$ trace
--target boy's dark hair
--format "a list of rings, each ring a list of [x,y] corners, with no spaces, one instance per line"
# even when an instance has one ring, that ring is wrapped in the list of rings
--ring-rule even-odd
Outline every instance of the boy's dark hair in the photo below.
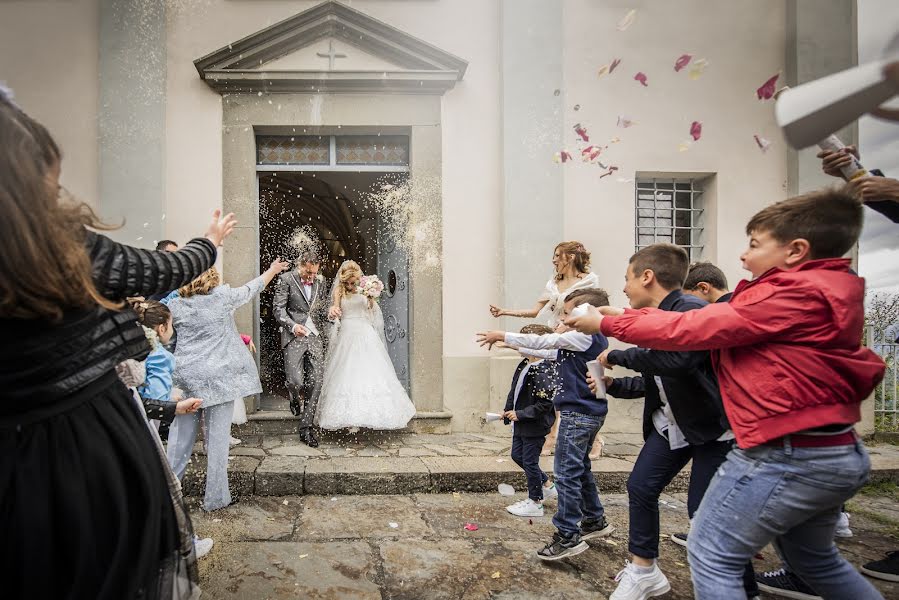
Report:
[[[521,328],[520,333],[523,334],[531,334],[544,335],[553,333],[553,329],[545,325],[537,324],[530,324]]]
[[[863,221],[863,210],[861,201],[849,194],[845,188],[821,190],[783,200],[764,208],[752,217],[746,227],[746,233],[751,236],[755,232],[766,232],[779,242],[784,243],[801,238],[809,242],[811,259],[840,257],[847,253],[857,241],[861,233]]]
[[[638,251],[630,257],[629,264],[636,276],[640,276],[644,271],[649,270],[653,271],[656,280],[666,290],[681,289],[686,278],[689,265],[689,258],[687,252],[677,245],[665,243],[658,243],[646,247]]]
[[[690,265],[688,273],[683,285],[683,288],[687,290],[695,290],[701,282],[705,282],[715,289],[727,291],[728,287],[726,277],[720,268],[709,262],[697,262]]]
[[[177,243],[171,240],[160,240],[156,246],[156,251],[164,251],[168,246],[172,245],[178,247]]]
[[[598,288],[587,288],[585,289],[575,290],[566,297],[565,303],[577,300],[577,305],[584,304],[588,304],[594,307],[609,306],[610,304],[608,294],[605,290]]]

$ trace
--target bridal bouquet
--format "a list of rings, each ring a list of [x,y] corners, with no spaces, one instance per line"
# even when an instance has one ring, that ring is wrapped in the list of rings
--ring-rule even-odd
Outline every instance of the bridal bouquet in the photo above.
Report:
[[[380,296],[384,289],[384,286],[380,279],[375,275],[368,275],[361,278],[358,285],[358,291],[366,297],[377,300]]]

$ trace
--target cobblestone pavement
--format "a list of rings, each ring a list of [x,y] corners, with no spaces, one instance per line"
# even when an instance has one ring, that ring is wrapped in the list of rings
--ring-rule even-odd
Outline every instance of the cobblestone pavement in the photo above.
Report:
[[[614,577],[627,558],[627,497],[622,494],[602,495],[608,516],[617,529],[609,538],[592,544],[590,550],[574,558],[547,566],[536,559],[533,553],[550,537],[552,504],[544,517],[531,519],[512,517],[503,508],[516,499],[492,494],[447,493],[380,496],[251,497],[216,513],[193,512],[196,533],[216,539],[211,554],[199,561],[204,597],[224,600],[301,598],[324,599],[469,599],[606,598],[615,587]],[[895,486],[888,496],[860,496],[852,502],[861,509],[850,521],[856,537],[838,540],[842,552],[855,565],[882,557],[885,551],[899,548]],[[684,548],[662,539],[660,564],[673,586],[668,599],[693,598]],[[684,530],[687,524],[684,494],[663,495],[661,518],[663,536]],[[760,571],[777,567],[774,551],[766,548],[755,566]],[[899,584],[875,582],[886,598],[899,598]],[[476,532],[463,529],[466,522],[478,525]]]

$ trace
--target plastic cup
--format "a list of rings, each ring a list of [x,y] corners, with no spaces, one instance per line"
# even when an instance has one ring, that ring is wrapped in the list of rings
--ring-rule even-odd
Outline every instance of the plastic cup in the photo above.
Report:
[[[595,396],[599,399],[604,399],[606,396],[606,390],[603,378],[604,370],[602,365],[596,360],[591,360],[586,363],[588,371],[596,383],[596,391]]]
[[[485,413],[485,418],[486,422],[490,422],[499,421],[503,419],[503,416],[500,414],[488,412]]]

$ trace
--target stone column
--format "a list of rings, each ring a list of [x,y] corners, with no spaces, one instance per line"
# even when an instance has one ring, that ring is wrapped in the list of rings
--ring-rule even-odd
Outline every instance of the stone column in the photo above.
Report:
[[[134,246],[152,247],[153,241],[164,237],[164,166],[166,70],[165,0],[100,0],[99,61],[100,92],[99,97],[99,209],[104,218],[113,222],[127,215],[128,219],[124,227],[111,233],[111,237]]]
[[[551,156],[562,148],[564,87],[563,82],[563,3],[540,0],[503,0],[501,21],[502,53],[503,177],[504,303],[506,307],[521,308],[533,306],[548,278],[552,249],[563,237],[562,203],[563,187],[562,172],[551,163]],[[508,320],[507,326],[521,325],[521,319]]]

